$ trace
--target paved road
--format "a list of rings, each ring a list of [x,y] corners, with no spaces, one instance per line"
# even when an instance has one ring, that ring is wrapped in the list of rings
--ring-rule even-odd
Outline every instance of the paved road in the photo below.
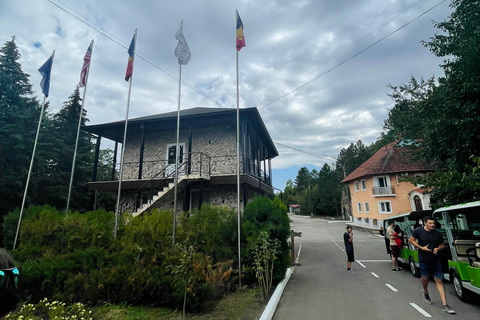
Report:
[[[301,266],[297,266],[285,290],[273,320],[314,319],[338,320],[347,319],[422,319],[426,318],[447,319],[454,317],[464,320],[480,320],[480,301],[470,304],[462,302],[456,297],[451,283],[446,282],[447,301],[452,308],[457,311],[457,315],[449,315],[442,311],[440,298],[433,282],[428,286],[433,304],[428,305],[422,300],[420,280],[412,276],[408,269],[398,273],[391,272],[391,262],[385,252],[384,238],[360,231],[354,230],[354,239],[355,257],[357,261],[353,264],[356,274],[346,273],[346,255],[344,251],[343,236],[345,229],[345,222],[329,222],[324,220],[292,215],[291,229],[303,233],[301,238],[295,238],[295,255]]]

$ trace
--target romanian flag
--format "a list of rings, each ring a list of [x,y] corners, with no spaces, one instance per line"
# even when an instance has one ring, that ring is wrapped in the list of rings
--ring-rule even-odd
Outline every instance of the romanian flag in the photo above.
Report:
[[[133,37],[130,45],[128,51],[129,56],[127,68],[125,78],[126,81],[129,81],[133,73],[133,65],[135,46],[135,34],[134,37]]]
[[[236,37],[236,45],[237,51],[239,51],[244,47],[246,46],[245,41],[243,29],[243,23],[237,11],[237,18]]]

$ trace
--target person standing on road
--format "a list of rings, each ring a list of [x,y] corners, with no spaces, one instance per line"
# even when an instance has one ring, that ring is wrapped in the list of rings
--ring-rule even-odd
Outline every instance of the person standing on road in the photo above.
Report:
[[[455,314],[456,312],[449,307],[446,301],[446,295],[443,283],[443,272],[440,257],[438,256],[438,252],[444,249],[443,238],[442,234],[437,230],[435,228],[435,220],[429,216],[424,218],[424,226],[416,228],[413,232],[409,240],[410,243],[418,249],[418,255],[421,277],[421,283],[423,288],[422,292],[424,300],[428,304],[432,304],[428,291],[429,278],[433,275],[435,280],[437,289],[440,295],[442,303],[442,310],[450,314]]]
[[[398,260],[400,249],[400,248],[397,244],[395,239],[399,236],[402,236],[402,234],[397,234],[397,236],[395,235],[396,233],[394,229],[395,225],[395,221],[391,221],[387,229],[387,235],[389,238],[392,255],[392,271],[396,272],[402,270],[398,265]]]
[[[347,272],[354,273],[355,273],[354,269],[352,268],[351,267],[351,263],[355,261],[354,259],[353,238],[353,233],[351,225],[346,227],[346,231],[344,234],[344,238],[345,250],[347,254]]]

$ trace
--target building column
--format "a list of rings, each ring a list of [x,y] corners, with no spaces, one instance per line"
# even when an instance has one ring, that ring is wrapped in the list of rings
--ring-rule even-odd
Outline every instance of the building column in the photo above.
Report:
[[[139,169],[138,175],[138,179],[141,180],[142,178],[143,165],[144,153],[145,132],[144,124],[141,124],[140,126],[141,132],[140,151],[139,166],[138,171]]]
[[[97,181],[98,166],[99,158],[99,154],[101,141],[101,137],[102,136],[98,135],[95,147],[94,166],[93,170],[92,181],[93,182]],[[95,206],[96,191],[92,191],[91,193],[90,200],[90,207],[93,211]]]
[[[188,152],[187,174],[191,174],[191,170],[192,164],[191,166],[192,152],[192,126],[190,122],[189,127],[189,135],[188,144],[188,148],[187,152]],[[201,155],[200,156],[201,158]]]
[[[271,165],[271,160],[269,157],[268,161],[269,171],[270,182],[270,186],[273,186],[272,168]]]
[[[200,178],[199,181],[199,205],[198,209],[200,210],[203,202],[203,178]]]
[[[115,141],[115,145],[113,159],[113,165],[111,173],[111,181],[115,181],[116,175],[116,165],[117,157],[118,147],[118,143],[119,142]]]

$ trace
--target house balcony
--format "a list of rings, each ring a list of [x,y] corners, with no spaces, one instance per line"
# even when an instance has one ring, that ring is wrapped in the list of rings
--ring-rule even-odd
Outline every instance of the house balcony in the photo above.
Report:
[[[201,152],[193,152],[184,154],[179,164],[178,175],[183,176],[196,177],[197,179],[204,178],[226,184],[236,184],[236,155],[218,156],[211,157]],[[124,162],[123,172],[122,187],[127,189],[136,188],[143,184],[144,181],[154,180],[156,185],[162,187],[174,178],[175,168],[175,164],[169,164],[167,160],[162,160],[158,160],[138,162]],[[271,177],[251,161],[247,160],[248,165],[243,168],[242,159],[241,160],[240,168],[241,182],[256,186],[267,192],[273,192]],[[117,163],[111,174],[104,174],[97,176],[96,181],[89,183],[88,188],[91,190],[112,191],[118,188],[118,183],[120,171],[120,164]]]
[[[373,196],[395,196],[395,188],[391,186],[386,186],[388,187],[373,187],[372,190]]]

